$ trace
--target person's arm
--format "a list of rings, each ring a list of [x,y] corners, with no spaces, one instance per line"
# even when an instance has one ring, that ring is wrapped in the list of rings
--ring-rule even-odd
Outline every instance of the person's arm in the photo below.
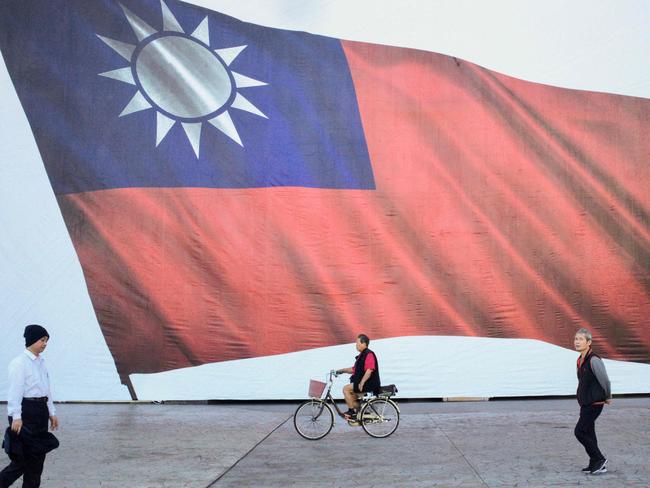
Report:
[[[22,427],[22,401],[24,389],[26,373],[24,364],[21,361],[11,362],[9,369],[8,408],[8,414],[12,419],[12,425],[11,427],[14,432],[19,433]]]
[[[53,401],[53,394],[52,383],[49,377],[49,371],[47,375],[48,389],[48,399],[47,404],[49,413],[49,417],[52,430],[57,430],[59,425],[58,419],[56,415],[56,408]]]
[[[337,374],[352,374],[353,372],[353,368],[349,367],[351,368],[344,368],[336,370]]]
[[[590,363],[591,368],[597,380],[601,386],[604,390],[606,395],[606,400],[611,400],[612,397],[611,392],[611,386],[604,363],[600,358],[596,357],[592,357]]]
[[[360,382],[358,387],[359,391],[363,391],[364,386],[367,381],[370,377],[372,375],[373,369],[367,369],[364,373],[364,374]]]

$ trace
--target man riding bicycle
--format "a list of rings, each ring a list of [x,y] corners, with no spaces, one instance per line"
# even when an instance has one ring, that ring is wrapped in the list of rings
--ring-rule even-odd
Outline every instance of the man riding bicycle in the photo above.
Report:
[[[344,414],[346,419],[351,420],[356,419],[357,411],[359,407],[359,399],[366,392],[375,392],[379,390],[381,385],[380,381],[377,357],[374,352],[368,348],[370,339],[364,334],[359,334],[356,341],[356,348],[359,353],[356,357],[354,366],[350,368],[345,368],[337,370],[337,374],[345,373],[351,374],[350,383],[344,386],[343,392],[346,403],[348,407],[348,411]]]

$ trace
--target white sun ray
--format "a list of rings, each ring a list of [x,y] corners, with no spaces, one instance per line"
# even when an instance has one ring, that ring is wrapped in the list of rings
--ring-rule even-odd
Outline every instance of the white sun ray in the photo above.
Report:
[[[125,59],[130,62],[133,54],[137,46],[131,44],[115,40],[99,35],[96,36],[100,39],[110,47],[117,53]]]
[[[151,105],[138,90],[136,93],[127,105],[119,116],[120,117],[133,113],[151,108]]]
[[[226,111],[221,114],[207,121],[241,146],[243,147],[243,144],[238,133],[234,124],[228,112]]]
[[[235,72],[231,71],[235,81],[236,86],[239,88],[251,87],[260,86],[264,86],[268,83],[261,81],[257,80]]]
[[[207,15],[204,19],[197,27],[191,35],[191,36],[209,46],[209,38],[208,19]]]
[[[102,76],[110,78],[130,84],[135,85],[136,83],[133,77],[132,71],[130,67],[125,67],[127,68],[122,68],[109,71],[103,73],[99,73],[99,76]]]
[[[163,17],[163,31],[172,31],[177,32],[184,33],[184,31],[180,25],[176,18],[163,0],[160,0],[162,13]]]
[[[213,50],[221,59],[223,59],[228,67],[247,46],[248,45],[243,45],[242,46],[227,48]]]
[[[139,41],[141,41],[146,38],[158,32],[150,26],[136,15],[134,14],[123,5],[120,2],[120,7],[121,7],[132,29]]]
[[[267,119],[269,118],[263,113],[248,100],[244,96],[239,93],[237,93],[235,98],[231,106],[240,110],[249,112]]]
[[[169,131],[173,126],[175,124],[175,120],[171,119],[160,112],[157,112],[156,137],[156,147],[160,144]]]
[[[187,137],[191,144],[197,158],[199,157],[199,153],[201,133],[202,123],[191,123],[183,122],[181,123]]]

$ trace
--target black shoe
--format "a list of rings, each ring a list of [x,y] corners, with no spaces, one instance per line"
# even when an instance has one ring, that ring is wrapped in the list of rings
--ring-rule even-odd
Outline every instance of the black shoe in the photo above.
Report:
[[[593,468],[590,472],[590,474],[595,475],[601,474],[607,472],[606,463],[607,465],[607,459],[603,459],[599,461],[598,461],[594,464]]]
[[[590,463],[590,465],[582,469],[581,471],[587,473],[587,472],[591,472],[592,470],[592,466]]]
[[[343,414],[347,421],[348,420],[356,420],[357,413],[356,412],[354,409],[348,409],[348,411]]]

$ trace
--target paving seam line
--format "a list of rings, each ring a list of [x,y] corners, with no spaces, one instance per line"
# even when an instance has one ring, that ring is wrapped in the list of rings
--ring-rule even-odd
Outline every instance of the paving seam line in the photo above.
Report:
[[[249,450],[233,464],[215,479],[215,480],[208,484],[206,488],[210,488],[216,486],[217,482],[222,478],[240,462],[244,459],[277,430],[284,425],[287,421],[293,417],[293,414],[284,420],[259,441]]]
[[[433,414],[428,414],[428,415],[434,424],[437,429],[446,437],[449,442],[454,448],[460,454],[476,475],[480,480],[485,487],[490,488],[486,481],[482,477],[474,466],[467,458],[465,455],[458,447],[444,430],[435,420],[433,417]]]

